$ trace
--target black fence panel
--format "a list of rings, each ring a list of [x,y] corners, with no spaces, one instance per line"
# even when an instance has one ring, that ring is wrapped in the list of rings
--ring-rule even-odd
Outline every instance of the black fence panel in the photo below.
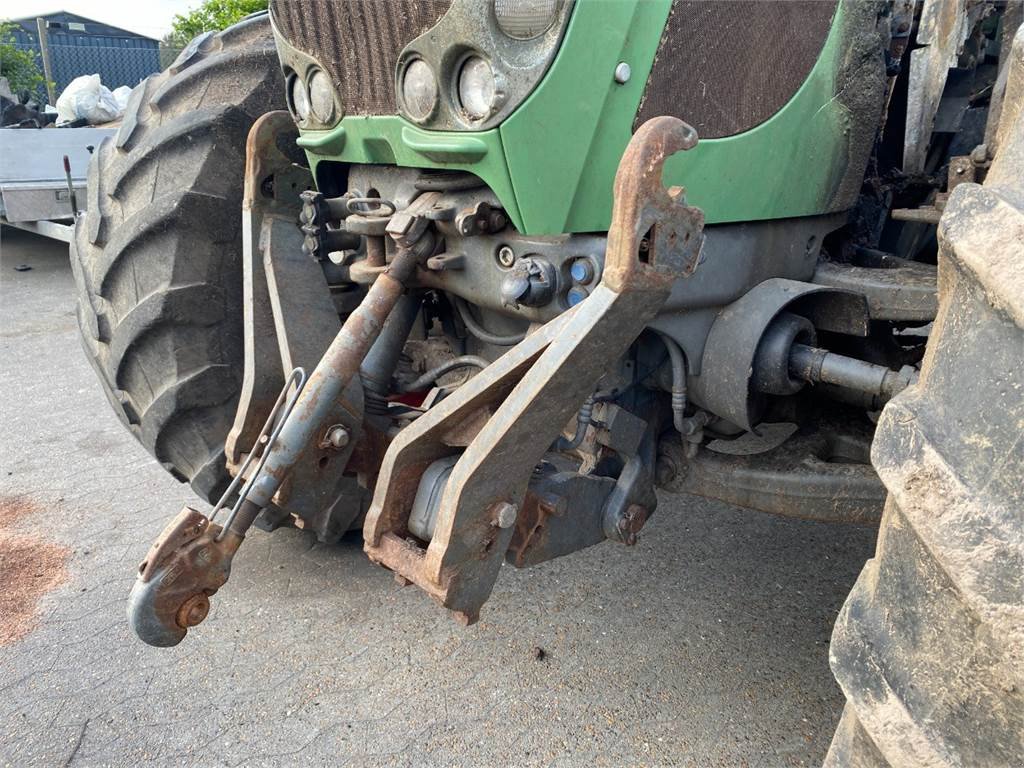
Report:
[[[93,38],[85,38],[83,43],[67,44],[53,44],[52,39],[49,48],[53,79],[56,85],[55,92],[58,96],[69,83],[77,77],[83,75],[99,74],[103,84],[111,90],[124,85],[133,87],[148,76],[162,70],[161,60],[162,52],[158,47],[131,47],[116,45],[96,45]],[[35,52],[40,74],[43,70],[41,54],[37,45],[22,45],[16,47]],[[164,57],[170,54],[172,61],[177,52],[163,52]]]

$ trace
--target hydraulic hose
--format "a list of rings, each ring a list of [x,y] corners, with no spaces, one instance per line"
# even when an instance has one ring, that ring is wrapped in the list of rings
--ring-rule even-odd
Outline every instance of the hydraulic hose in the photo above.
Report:
[[[484,358],[473,355],[466,355],[450,359],[429,370],[401,389],[405,392],[412,392],[419,391],[434,383],[442,376],[454,370],[467,367],[476,367],[482,369],[486,368],[491,362]]]
[[[668,353],[672,371],[671,406],[673,414],[673,423],[676,430],[682,434],[686,434],[685,411],[688,399],[687,388],[687,364],[685,356],[680,346],[668,335],[659,331],[654,331],[662,340]]]
[[[482,327],[473,317],[465,300],[457,296],[453,296],[454,303],[459,314],[468,331],[480,341],[499,346],[514,346],[523,340],[526,336],[525,332],[518,334],[503,336],[491,333]]]
[[[577,447],[582,443],[585,436],[587,427],[591,424],[594,404],[594,398],[589,396],[580,409],[577,416],[577,427],[574,435],[570,440],[560,436],[555,444],[554,449],[561,451],[570,450]]]

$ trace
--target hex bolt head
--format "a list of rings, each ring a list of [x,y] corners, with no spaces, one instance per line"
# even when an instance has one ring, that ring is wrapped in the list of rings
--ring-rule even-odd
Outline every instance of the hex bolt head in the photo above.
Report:
[[[179,627],[186,629],[197,625],[203,621],[209,613],[210,607],[209,599],[204,593],[199,593],[187,599],[179,608],[176,614],[176,622]]]
[[[350,438],[350,434],[344,426],[339,425],[335,425],[328,430],[326,437],[326,441],[332,447],[339,450],[344,448],[348,445]]]
[[[625,62],[619,62],[615,68],[614,73],[614,79],[617,84],[626,84],[631,78],[631,68],[629,64]]]
[[[515,524],[518,514],[518,509],[517,505],[507,502],[502,502],[497,505],[494,518],[495,522],[498,528],[506,529]]]
[[[514,250],[509,245],[502,245],[497,251],[496,258],[500,266],[507,268],[511,268],[515,264],[516,258]]]

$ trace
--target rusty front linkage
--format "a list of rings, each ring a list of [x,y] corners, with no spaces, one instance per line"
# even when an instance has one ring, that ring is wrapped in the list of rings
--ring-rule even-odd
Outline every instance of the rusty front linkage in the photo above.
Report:
[[[543,326],[402,430],[386,450],[364,526],[365,550],[372,559],[422,588],[468,623],[476,620],[518,529],[520,510],[536,507],[528,497],[531,475],[565,424],[591,394],[611,362],[623,355],[664,303],[675,280],[691,275],[698,264],[703,237],[703,213],[684,202],[682,189],[665,190],[661,182],[664,159],[697,143],[696,131],[676,118],[662,117],[647,122],[636,132],[619,164],[603,279],[588,299]],[[141,638],[152,645],[175,645],[208,614],[210,597],[227,581],[233,556],[258,515],[267,507],[309,447],[322,443],[336,426],[350,427],[354,442],[359,425],[346,423],[346,396],[380,330],[431,250],[409,237],[412,208],[431,203],[428,193],[392,216],[387,231],[398,247],[387,266],[382,265],[365,298],[349,316],[304,385],[301,371],[290,377],[261,435],[224,499],[248,476],[223,527],[193,509],[185,508],[162,533],[141,566],[128,605],[129,621]],[[410,521],[418,491],[432,463],[447,460],[446,479],[429,520]],[[628,542],[644,519],[634,508],[602,535]]]
[[[698,264],[703,238],[703,212],[684,203],[682,189],[666,190],[661,182],[664,159],[697,143],[696,131],[676,118],[662,117],[649,120],[635,133],[620,162],[615,181],[613,213],[602,281],[586,300],[541,327],[397,435],[385,455],[364,527],[365,549],[370,558],[416,584],[467,624],[476,621],[517,531],[516,522],[526,501],[531,475],[563,427],[593,391],[611,363],[623,355],[666,300],[676,279],[691,275]],[[427,531],[409,521],[425,471],[439,460],[457,455]],[[610,526],[611,537],[627,538],[635,534],[629,521],[625,526]],[[426,549],[416,543],[430,533]]]

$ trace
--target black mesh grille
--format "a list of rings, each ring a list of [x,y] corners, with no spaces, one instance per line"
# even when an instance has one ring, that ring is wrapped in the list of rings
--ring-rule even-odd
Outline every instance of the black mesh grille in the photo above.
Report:
[[[317,59],[336,83],[347,115],[393,115],[397,110],[394,88],[394,72],[398,56],[408,43],[432,27],[451,6],[453,0],[272,0],[270,6],[275,26],[291,45]]]
[[[634,129],[651,117],[666,115],[677,116],[694,126],[702,138],[730,136],[750,129],[770,118],[794,95],[815,64],[831,26],[837,0],[675,0],[637,115]]]

